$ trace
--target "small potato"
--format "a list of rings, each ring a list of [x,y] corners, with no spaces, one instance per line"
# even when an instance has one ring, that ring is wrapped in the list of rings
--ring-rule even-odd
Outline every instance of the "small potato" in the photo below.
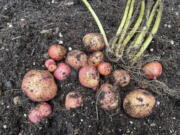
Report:
[[[48,50],[48,54],[52,59],[57,60],[62,60],[66,54],[67,53],[67,49],[63,46],[62,45],[58,45],[54,44],[56,45],[51,45]]]
[[[115,81],[115,83],[121,86],[122,87],[124,87],[128,85],[130,81],[130,76],[128,72],[124,70],[115,70],[113,73],[113,77]]]
[[[31,100],[36,101],[47,101],[55,97],[57,93],[57,86],[54,80],[54,78],[50,72],[46,70],[32,70],[28,72],[27,72],[24,77],[23,79],[21,88],[22,90]]]
[[[99,73],[102,75],[106,76],[110,74],[111,74],[112,70],[112,65],[110,63],[106,62],[101,62],[98,66],[97,68]]]
[[[100,51],[96,51],[98,52],[95,52],[89,56],[88,60],[88,64],[92,66],[98,66],[99,63],[103,62],[104,58],[104,54]]]
[[[106,110],[113,110],[118,108],[119,102],[119,94],[116,89],[114,89],[112,85],[107,83],[103,84],[102,84],[99,90],[98,90],[96,95],[98,103],[100,106],[102,108]]]
[[[154,96],[150,93],[149,92],[144,90],[138,89],[139,90],[135,90],[129,93],[125,98],[123,103],[123,107],[126,113],[130,115],[131,117],[138,118],[142,118],[151,114],[156,101]]]
[[[79,80],[82,86],[83,85],[84,87],[93,88],[91,89],[96,89],[99,85],[99,83],[100,77],[98,72],[94,66],[85,66],[81,68],[79,72]]]
[[[41,121],[43,119],[47,117],[52,113],[52,109],[50,105],[48,103],[44,102],[41,103],[40,103],[33,109],[32,109],[28,115],[29,120],[33,123],[37,123]]]
[[[69,92],[66,97],[65,102],[65,106],[67,110],[70,110],[72,107],[74,109],[79,107],[82,106],[83,106],[83,99],[81,93],[78,91],[71,91],[73,92]]]
[[[70,66],[65,63],[59,63],[57,68],[54,73],[55,78],[59,80],[64,80],[68,78],[70,76],[71,72],[71,68],[69,67]]]
[[[45,67],[49,70],[47,71],[54,72],[56,70],[57,66],[54,60],[53,59],[49,59],[45,61]]]
[[[162,66],[159,62],[153,61],[155,62],[150,62],[144,65],[143,67],[143,71],[145,75],[146,78],[149,79],[155,79],[161,75],[162,74],[162,70],[163,70]]]
[[[90,33],[86,34],[83,38],[83,43],[85,47],[86,49],[87,47],[87,50],[92,52],[95,51],[99,51],[103,49],[105,45],[104,40],[102,34],[96,33]]]
[[[79,69],[79,68],[87,65],[87,59],[88,59],[86,54],[83,52],[79,50],[74,50],[70,52],[67,54],[66,61],[66,63],[70,65],[71,67],[75,69]]]

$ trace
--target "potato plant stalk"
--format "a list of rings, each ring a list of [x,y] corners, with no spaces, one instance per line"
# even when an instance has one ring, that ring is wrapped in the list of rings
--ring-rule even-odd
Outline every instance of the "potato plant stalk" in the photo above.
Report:
[[[109,48],[109,45],[106,34],[102,25],[102,24],[99,19],[95,12],[89,3],[88,0],[82,0],[82,1],[89,11],[94,19],[100,31],[103,36],[104,41],[107,48]]]
[[[156,18],[155,22],[151,31],[148,35],[148,36],[142,46],[140,50],[133,58],[131,62],[132,64],[137,63],[137,62],[141,57],[144,53],[147,48],[151,42],[154,36],[157,32],[159,27],[162,15],[163,9],[163,1],[160,0],[160,3],[158,13],[156,17]]]

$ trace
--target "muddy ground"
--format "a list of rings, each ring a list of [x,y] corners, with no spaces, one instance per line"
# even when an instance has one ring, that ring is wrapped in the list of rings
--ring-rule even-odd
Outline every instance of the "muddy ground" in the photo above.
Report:
[[[142,119],[135,119],[128,116],[123,110],[121,104],[118,110],[110,112],[105,111],[99,108],[96,112],[95,105],[95,92],[87,88],[82,87],[77,80],[76,72],[74,72],[69,79],[63,82],[57,81],[60,90],[57,96],[49,102],[53,107],[53,114],[38,124],[34,125],[28,121],[27,116],[29,110],[37,104],[29,99],[20,91],[22,78],[25,73],[31,69],[45,69],[43,64],[47,58],[47,50],[50,45],[55,43],[62,44],[67,48],[86,50],[82,46],[82,38],[85,33],[92,32],[98,32],[98,28],[82,3],[77,0],[69,0],[63,1],[57,0],[53,1],[47,0],[0,0],[0,135],[179,135],[180,131],[178,123],[180,118],[180,104],[177,99],[180,89],[180,36],[178,35],[180,31],[180,12],[180,4],[179,0],[165,0],[165,8],[162,21],[159,30],[147,52],[149,58],[154,58],[159,60],[163,65],[164,70],[163,74],[158,80],[165,83],[171,90],[171,94],[162,88],[156,90],[146,89],[154,93],[157,100],[156,107],[151,115]],[[116,29],[125,4],[123,0],[93,0],[91,3],[100,18],[108,34],[108,38],[112,37]],[[66,111],[64,107],[64,95],[75,89],[81,90],[84,96],[85,103],[83,107],[76,110]],[[127,93],[133,89],[138,88],[136,80],[132,80],[130,85],[120,90],[121,101]],[[101,82],[112,82],[111,77],[103,78]],[[114,64],[114,68],[122,68],[121,64]],[[160,93],[156,91],[162,91]]]

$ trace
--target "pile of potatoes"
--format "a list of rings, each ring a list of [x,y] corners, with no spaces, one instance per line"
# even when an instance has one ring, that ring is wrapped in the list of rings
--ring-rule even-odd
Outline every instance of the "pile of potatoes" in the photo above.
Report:
[[[83,44],[86,49],[91,55],[87,56],[86,53],[80,50],[73,50],[68,52],[66,48],[62,45],[55,44],[50,46],[48,50],[48,54],[50,58],[45,61],[45,66],[48,70],[31,70],[25,74],[22,83],[22,90],[32,101],[39,102],[37,106],[30,111],[28,116],[29,120],[33,123],[37,123],[51,114],[53,109],[46,101],[53,99],[56,95],[58,90],[55,80],[63,81],[70,77],[72,69],[76,70],[78,73],[80,85],[96,91],[96,96],[97,102],[100,107],[105,110],[113,110],[119,108],[121,102],[119,92],[119,88],[127,86],[130,82],[131,78],[129,73],[123,69],[118,69],[113,71],[113,66],[108,62],[104,60],[105,56],[102,51],[105,46],[102,35],[97,33],[87,33],[83,38]],[[152,111],[156,102],[155,98],[152,94],[147,91],[141,89],[137,89],[130,92],[124,99],[123,103],[123,107],[126,113],[135,118],[141,118],[149,115]],[[66,95],[65,102],[65,108],[68,110],[77,108],[83,106],[83,95],[77,90],[73,90]],[[152,62],[145,65],[142,70],[144,74],[147,79],[155,79],[162,74],[162,67],[160,63],[156,62]],[[100,83],[101,76],[111,76],[114,83],[112,84],[107,83],[101,84]]]

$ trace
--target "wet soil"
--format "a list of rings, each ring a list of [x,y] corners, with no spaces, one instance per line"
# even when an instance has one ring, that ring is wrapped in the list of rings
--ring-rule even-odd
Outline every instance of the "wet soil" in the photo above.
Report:
[[[170,95],[166,92],[159,94],[148,89],[155,95],[157,102],[153,112],[150,116],[140,119],[135,119],[128,116],[123,110],[121,104],[116,111],[105,111],[99,108],[96,110],[95,92],[90,89],[80,86],[77,76],[77,72],[73,71],[72,76],[63,82],[57,81],[59,92],[57,96],[49,102],[53,107],[53,114],[38,124],[33,124],[27,119],[27,115],[30,109],[34,107],[37,103],[30,100],[20,90],[22,78],[26,72],[32,69],[45,69],[44,62],[48,57],[47,52],[48,47],[52,44],[62,44],[67,48],[78,49],[86,51],[82,44],[82,38],[85,33],[92,32],[99,32],[97,26],[87,10],[79,0],[67,0],[63,1],[59,0],[0,0],[0,135],[180,135],[179,122],[180,116],[180,104],[177,99],[180,89],[180,38],[179,34],[180,30],[180,2],[177,0],[165,0],[165,8],[160,28],[149,48],[147,52],[149,58],[157,58],[163,65],[164,72],[159,80],[165,83],[170,89],[174,90],[174,96]],[[123,0],[95,0],[90,1],[101,20],[107,32],[108,38],[112,37],[116,29],[125,4]],[[64,107],[64,96],[70,91],[79,89],[82,92],[85,99],[84,106],[78,109],[67,111]],[[131,84],[123,89],[119,90],[121,101],[129,91],[138,87],[133,79]],[[102,77],[101,83],[106,82],[112,82],[111,77]],[[114,68],[122,68],[120,64],[113,64]]]

